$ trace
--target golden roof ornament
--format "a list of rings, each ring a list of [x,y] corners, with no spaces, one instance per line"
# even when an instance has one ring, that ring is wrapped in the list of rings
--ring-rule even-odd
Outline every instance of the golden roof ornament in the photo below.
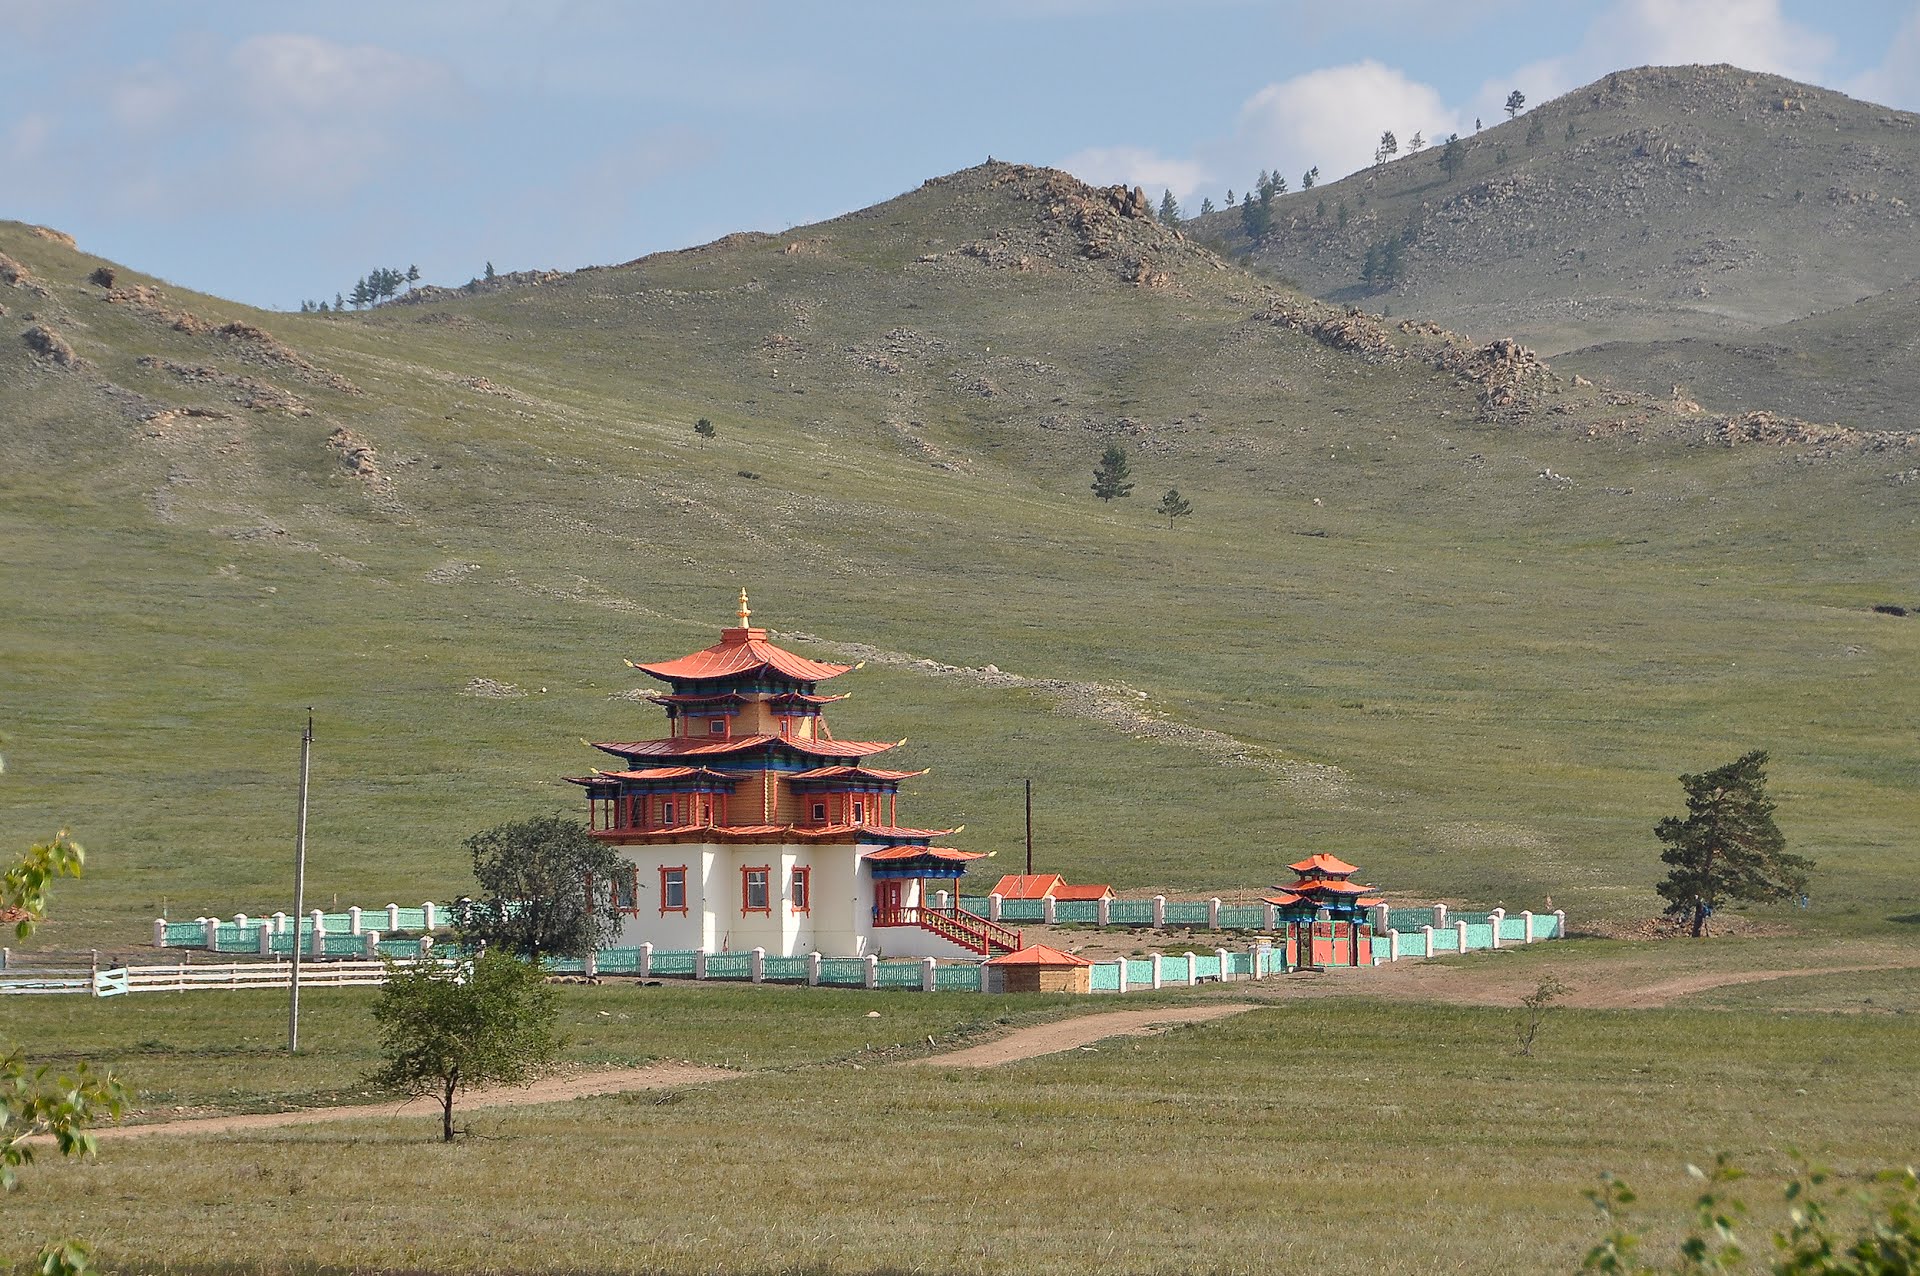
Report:
[[[748,596],[747,591],[743,586],[739,594],[738,613],[739,627],[743,629],[748,628],[751,611],[748,605]]]

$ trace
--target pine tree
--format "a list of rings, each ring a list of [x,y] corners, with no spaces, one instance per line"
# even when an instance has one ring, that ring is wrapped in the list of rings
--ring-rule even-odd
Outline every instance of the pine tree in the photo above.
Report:
[[[1230,188],[1226,191],[1225,198],[1225,205],[1233,208],[1236,204],[1236,199],[1235,192]]]
[[[1128,481],[1130,475],[1130,465],[1126,451],[1117,442],[1107,446],[1094,473],[1092,489],[1097,498],[1105,502],[1129,496],[1134,485]]]
[[[1170,488],[1162,497],[1156,509],[1158,514],[1167,518],[1171,528],[1178,519],[1188,516],[1192,511],[1191,503],[1180,495],[1177,488]]]
[[[1421,132],[1417,131],[1409,140],[1407,148],[1409,153],[1417,155],[1425,147],[1426,142]]]
[[[1209,215],[1216,211],[1210,197],[1203,197],[1200,209],[1200,215],[1205,216]]]
[[[701,418],[694,424],[694,431],[701,441],[703,447],[716,435],[716,428],[709,418]]]
[[[1385,130],[1382,134],[1375,153],[1375,165],[1381,165],[1394,157],[1398,151],[1398,143],[1395,134],[1390,130]]]
[[[484,274],[484,279],[488,281],[493,281],[496,277],[496,272],[493,264],[490,260],[486,262]]]
[[[1439,158],[1440,165],[1451,181],[1465,161],[1465,148],[1457,133],[1449,135],[1442,148]]]
[[[346,309],[346,305],[344,297],[337,291],[333,304],[333,310],[336,312]]]
[[[408,290],[412,291],[413,287],[421,278],[421,273],[417,265],[410,265],[407,270],[405,278],[408,285]]]
[[[1159,207],[1158,219],[1164,225],[1174,226],[1179,224],[1181,220],[1180,206],[1170,189],[1165,189]]]
[[[1524,94],[1516,88],[1508,96],[1505,103],[1505,108],[1510,118],[1514,118],[1524,106],[1526,99]]]
[[[1301,185],[1302,190],[1310,189],[1319,183],[1320,177],[1320,171],[1316,165],[1311,167],[1302,174]]]
[[[1288,193],[1289,186],[1286,178],[1275,170],[1272,176],[1272,190],[1275,195]]]
[[[1242,228],[1248,239],[1256,244],[1267,236],[1271,230],[1273,222],[1272,199],[1270,184],[1257,199],[1250,194],[1241,204]]]
[[[1655,837],[1667,846],[1661,858],[1672,870],[1656,889],[1667,902],[1668,916],[1691,919],[1691,935],[1704,935],[1711,912],[1729,900],[1767,901],[1789,899],[1804,892],[1813,861],[1785,851],[1785,839],[1772,818],[1775,806],[1765,793],[1767,753],[1757,749],[1724,766],[1705,773],[1679,777],[1687,798],[1687,816],[1666,816],[1655,828]]]

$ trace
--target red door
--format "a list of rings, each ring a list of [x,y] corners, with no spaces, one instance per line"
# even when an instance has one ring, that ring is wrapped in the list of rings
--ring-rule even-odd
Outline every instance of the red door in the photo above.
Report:
[[[1316,966],[1325,966],[1342,963],[1337,956],[1337,946],[1335,936],[1335,929],[1338,923],[1324,922],[1314,922],[1311,927],[1311,963]]]
[[[876,896],[875,913],[876,921],[884,924],[897,922],[903,906],[904,882],[898,879],[882,879],[875,882]]]

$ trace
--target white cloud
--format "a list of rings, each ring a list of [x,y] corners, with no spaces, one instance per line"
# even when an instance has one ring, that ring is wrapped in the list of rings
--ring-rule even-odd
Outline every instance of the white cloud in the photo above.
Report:
[[[1083,149],[1063,159],[1059,166],[1090,184],[1140,186],[1157,199],[1157,192],[1170,189],[1183,205],[1191,200],[1205,187],[1210,189],[1209,174],[1204,165],[1195,160],[1168,157],[1146,148],[1119,146]]]
[[[1850,80],[1846,86],[1848,93],[1866,100],[1910,110],[1920,110],[1920,3],[1914,9],[1890,43],[1880,65]]]
[[[1412,79],[1403,72],[1371,60],[1316,70],[1261,89],[1242,106],[1233,138],[1219,149],[1223,162],[1233,162],[1247,185],[1260,169],[1278,166],[1292,183],[1299,172],[1316,165],[1328,181],[1368,165],[1383,132],[1391,130],[1403,146],[1418,131],[1430,141],[1458,128],[1458,118],[1433,87]]]
[[[1536,105],[1617,70],[1647,65],[1730,64],[1751,70],[1771,72],[1818,83],[1835,52],[1832,38],[1787,19],[1778,0],[1618,0],[1591,22],[1573,52],[1525,65],[1504,78],[1483,83],[1472,110],[1492,122],[1508,91],[1517,86]]]

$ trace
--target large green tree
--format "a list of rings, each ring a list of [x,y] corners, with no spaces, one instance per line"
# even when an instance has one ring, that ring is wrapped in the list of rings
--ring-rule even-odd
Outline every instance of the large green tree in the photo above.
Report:
[[[427,960],[405,967],[392,963],[371,1012],[380,1030],[384,1066],[371,1078],[379,1087],[412,1096],[431,1095],[442,1105],[442,1141],[454,1140],[453,1112],[457,1094],[485,1084],[525,1085],[551,1066],[562,1046],[555,1029],[558,1005],[538,966],[493,948],[470,962],[449,965]]]
[[[1108,501],[1129,496],[1134,485],[1130,481],[1130,463],[1125,448],[1114,442],[1105,449],[1094,473],[1092,491],[1101,501]]]
[[[1656,886],[1672,917],[1689,919],[1694,937],[1704,935],[1712,912],[1729,901],[1773,901],[1791,898],[1805,891],[1812,860],[1786,852],[1784,836],[1773,820],[1775,805],[1766,795],[1766,751],[1756,750],[1712,771],[1679,777],[1686,796],[1687,814],[1662,818],[1654,834],[1666,847],[1661,860],[1671,867],[1667,878]]]
[[[543,956],[584,957],[609,943],[619,931],[619,919],[611,910],[611,890],[616,874],[629,870],[610,847],[592,837],[580,822],[555,815],[501,824],[470,836],[464,844],[473,856],[473,873],[483,892],[482,898],[461,909],[455,920],[464,933],[532,960]]]

